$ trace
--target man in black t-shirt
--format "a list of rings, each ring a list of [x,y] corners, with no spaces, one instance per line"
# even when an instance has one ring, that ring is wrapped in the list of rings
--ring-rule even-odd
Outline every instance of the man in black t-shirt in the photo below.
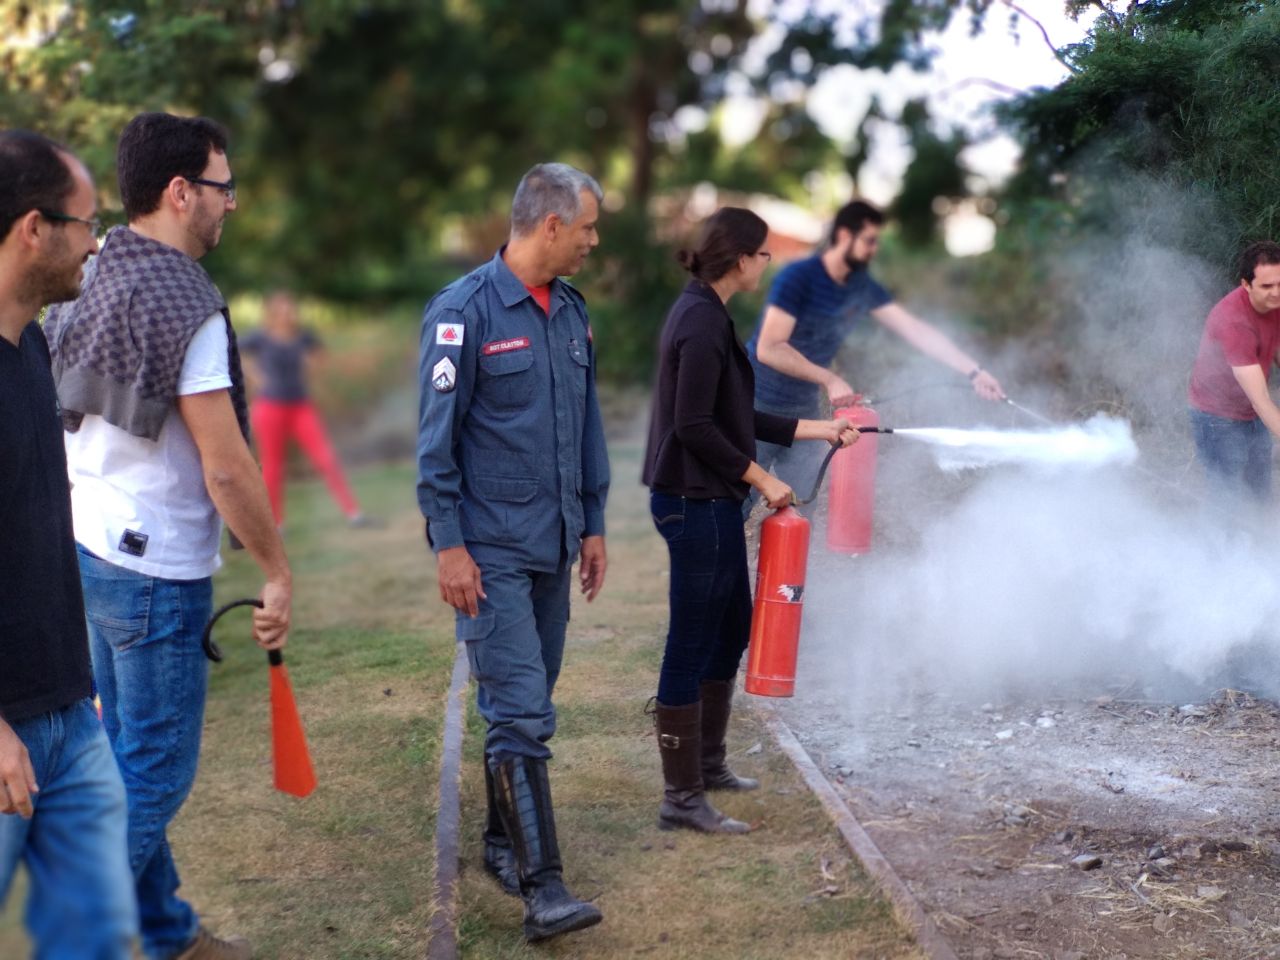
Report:
[[[0,132],[0,767],[0,904],[5,899],[19,860],[27,866],[30,890],[26,922],[38,956],[129,959],[137,929],[137,912],[127,854],[125,790],[101,723],[91,702],[92,684],[83,602],[73,533],[63,436],[46,339],[35,319],[44,304],[77,298],[84,263],[97,249],[96,193],[87,170],[68,151],[38,135],[20,131]]]

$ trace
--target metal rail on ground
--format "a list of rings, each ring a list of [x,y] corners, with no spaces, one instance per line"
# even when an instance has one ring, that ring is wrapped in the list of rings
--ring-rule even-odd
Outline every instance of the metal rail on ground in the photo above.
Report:
[[[455,960],[458,955],[457,931],[458,917],[458,881],[460,858],[460,795],[462,747],[469,674],[469,664],[464,644],[458,644],[447,698],[441,754],[435,839],[436,865],[432,912],[426,956],[427,960]]]
[[[778,714],[774,705],[752,697],[749,702],[762,718],[779,746],[792,762],[820,803],[854,855],[892,903],[900,920],[912,933],[918,945],[930,960],[959,960],[956,954],[914,896],[826,778],[819,770],[787,725]]]

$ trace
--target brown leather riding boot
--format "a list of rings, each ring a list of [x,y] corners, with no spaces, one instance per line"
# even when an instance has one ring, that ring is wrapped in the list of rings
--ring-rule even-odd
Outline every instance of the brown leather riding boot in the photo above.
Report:
[[[759,788],[759,780],[737,776],[726,765],[726,738],[734,690],[733,681],[704,681],[700,687],[702,705],[701,746],[701,766],[704,789],[709,790],[753,790]]]
[[[663,830],[685,828],[712,833],[747,833],[750,828],[746,823],[730,818],[716,810],[708,801],[704,791],[701,773],[701,703],[670,707],[657,701],[655,708],[655,721],[665,783],[664,796],[660,806],[658,825]]]

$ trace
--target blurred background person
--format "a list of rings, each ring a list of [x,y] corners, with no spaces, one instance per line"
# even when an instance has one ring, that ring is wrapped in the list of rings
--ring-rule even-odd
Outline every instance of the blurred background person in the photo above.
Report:
[[[364,515],[348,483],[317,408],[311,400],[308,385],[314,361],[324,347],[314,331],[301,327],[296,299],[289,291],[277,290],[265,299],[263,327],[244,336],[239,344],[245,361],[245,371],[252,395],[249,415],[276,524],[283,525],[285,464],[289,439],[296,441],[325,482],[351,527],[373,526],[375,522]]]
[[[754,410],[754,373],[725,304],[735,293],[754,291],[771,258],[766,221],[748,210],[726,206],[707,220],[696,250],[681,250],[679,260],[692,277],[669,313],[660,338],[658,372],[642,480],[651,488],[651,511],[656,528],[666,541],[670,552],[669,629],[660,673],[655,715],[665,786],[658,824],[661,829],[688,828],[704,832],[746,833],[749,825],[716,811],[704,795],[706,789],[755,789],[759,782],[735,775],[725,764],[725,746],[735,675],[749,639],[752,603],[741,505],[753,487],[771,507],[783,507],[793,499],[792,488],[754,460],[757,439],[788,448],[795,439],[822,439],[847,445],[859,437],[847,421],[799,419]]]

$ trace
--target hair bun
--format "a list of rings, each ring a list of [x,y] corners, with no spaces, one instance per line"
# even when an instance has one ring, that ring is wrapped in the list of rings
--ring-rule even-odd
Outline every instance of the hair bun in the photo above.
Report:
[[[686,249],[682,249],[678,251],[676,258],[683,268],[689,272],[696,274],[701,265],[701,259],[696,252]]]

